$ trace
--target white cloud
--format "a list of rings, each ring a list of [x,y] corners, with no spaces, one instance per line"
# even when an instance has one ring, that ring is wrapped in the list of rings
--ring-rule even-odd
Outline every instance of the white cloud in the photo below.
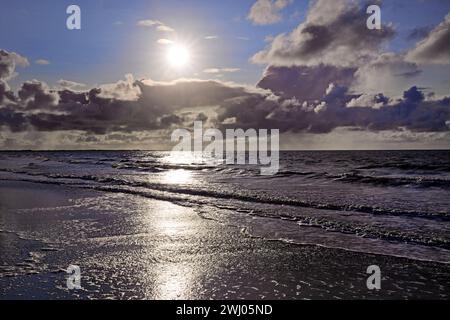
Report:
[[[144,20],[139,20],[136,25],[140,27],[151,28],[151,27],[155,27],[157,31],[164,32],[175,32],[175,30],[162,22],[158,20],[146,19]]]
[[[228,73],[237,72],[241,70],[238,68],[208,68],[203,70],[204,73],[214,74],[218,74],[224,72],[224,73]]]
[[[164,39],[158,39],[157,43],[163,45],[169,45],[175,43],[171,40],[167,39],[162,38]]]
[[[137,22],[137,26],[142,27],[151,27],[156,26],[161,24],[163,23],[157,20],[145,19],[147,20],[140,20]]]
[[[396,96],[402,93],[407,88],[411,87],[417,83],[417,78],[422,72],[415,63],[405,61],[404,55],[392,53],[383,53],[368,63],[360,67],[355,74],[356,80],[352,87],[353,91],[374,94],[382,92],[387,95],[392,96]]]
[[[45,59],[37,59],[39,60],[35,60],[35,63],[39,65],[49,65],[50,63],[50,61]]]
[[[27,58],[20,55],[14,52],[9,52],[0,48],[0,80],[7,80],[13,77],[17,74],[15,71],[16,66],[25,67],[30,65]]]
[[[293,0],[257,0],[251,8],[247,18],[257,25],[264,25],[273,24],[281,21],[282,17],[280,11],[293,2]]]
[[[382,29],[374,33],[362,24],[366,19],[366,13],[356,1],[338,0],[317,0],[309,10],[306,20],[290,33],[283,33],[274,37],[272,42],[263,50],[255,54],[252,58],[252,62],[257,63],[285,66],[300,65],[312,65],[325,64],[341,66],[353,66],[366,62],[368,57],[376,57],[380,50],[383,43],[392,38],[395,33],[392,26],[384,25]]]
[[[104,98],[108,98],[120,100],[125,101],[135,101],[140,97],[141,91],[139,87],[135,85],[135,81],[132,74],[125,75],[125,80],[119,80],[118,82],[111,84],[105,84],[100,86],[101,91],[98,96]]]
[[[83,83],[81,83],[73,81],[61,79],[59,81],[58,79],[58,84],[63,88],[68,89],[72,89],[72,90],[77,88],[81,88],[87,86]]]
[[[176,31],[172,28],[165,25],[159,25],[157,28],[158,31],[165,32],[174,32]]]
[[[407,57],[408,60],[414,62],[424,64],[450,64],[450,13],[448,13],[444,21],[431,31],[426,38],[416,44],[415,48],[408,52]]]

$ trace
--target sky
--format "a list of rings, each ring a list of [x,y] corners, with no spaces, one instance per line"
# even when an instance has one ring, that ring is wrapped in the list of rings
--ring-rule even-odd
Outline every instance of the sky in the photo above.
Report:
[[[194,120],[202,119],[208,128],[280,128],[282,149],[357,149],[450,148],[450,0],[391,0],[379,1],[325,0],[241,0],[237,1],[199,0],[176,1],[172,0],[96,0],[80,1],[42,0],[38,1],[2,0],[0,6],[0,149],[113,149],[133,148],[152,149],[169,148],[170,132],[179,127],[191,127]],[[368,30],[366,7],[376,3],[381,9],[382,30]],[[81,8],[81,30],[68,30],[66,8],[73,3]]]

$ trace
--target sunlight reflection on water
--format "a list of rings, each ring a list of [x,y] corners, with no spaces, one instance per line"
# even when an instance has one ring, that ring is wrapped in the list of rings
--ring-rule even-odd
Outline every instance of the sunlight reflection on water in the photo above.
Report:
[[[192,164],[198,161],[200,157],[193,152],[185,151],[171,151],[167,156],[162,159],[162,161],[171,164]]]
[[[147,297],[153,299],[188,299],[191,297],[192,287],[196,277],[196,272],[194,266],[188,263],[183,263],[184,255],[190,253],[185,251],[186,239],[191,239],[196,234],[198,234],[197,217],[189,208],[161,201],[156,202],[151,202],[151,206],[144,222],[148,226],[153,238],[160,240],[154,242],[155,246],[151,246],[147,254],[149,261],[157,256],[159,261],[156,265],[151,263],[143,274],[144,279],[152,274],[154,277],[147,289]]]
[[[182,169],[177,169],[175,170],[170,170],[164,173],[162,180],[163,183],[172,184],[191,184],[193,183],[193,179],[192,172]]]
[[[158,269],[156,281],[156,298],[165,300],[180,299],[187,299],[190,297],[190,293],[193,282],[193,269],[188,264],[172,263],[162,265],[160,269]]]

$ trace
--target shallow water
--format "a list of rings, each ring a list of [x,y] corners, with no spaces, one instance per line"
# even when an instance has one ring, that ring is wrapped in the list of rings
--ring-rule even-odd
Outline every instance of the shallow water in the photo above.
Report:
[[[190,206],[203,217],[243,228],[248,235],[294,243],[312,244],[367,253],[373,253],[450,263],[450,151],[372,151],[310,152],[280,152],[280,171],[275,176],[260,176],[259,166],[229,165],[218,163],[195,163],[189,154],[174,155],[168,152],[124,151],[77,151],[73,152],[0,152],[0,179],[18,181],[37,181],[50,184],[73,186],[117,193],[135,194],[141,196]],[[11,229],[4,220],[2,229]]]

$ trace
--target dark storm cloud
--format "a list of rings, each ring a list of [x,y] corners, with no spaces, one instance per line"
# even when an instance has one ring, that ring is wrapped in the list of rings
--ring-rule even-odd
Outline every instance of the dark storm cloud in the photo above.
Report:
[[[51,92],[47,85],[43,83],[36,80],[31,81],[26,81],[22,86],[18,92],[18,96],[21,100],[25,108],[33,110],[44,109],[50,109],[58,103],[59,96],[55,93]]]
[[[223,101],[229,98],[252,94],[247,89],[241,86],[235,86],[217,81],[189,80],[179,81],[169,83],[147,82],[145,81],[136,83],[140,87],[142,94],[141,99],[151,106],[159,112],[163,112],[195,106],[209,106],[218,105]]]
[[[448,13],[444,21],[432,30],[429,33],[426,38],[419,42],[407,55],[407,59],[416,63],[431,64],[450,64],[450,13]]]
[[[66,89],[59,91],[50,90],[46,84],[35,80],[23,83],[13,101],[5,99],[6,91],[6,83],[0,83],[0,94],[2,98],[0,108],[0,125],[4,125],[13,131],[29,128],[39,131],[57,131],[80,130],[88,133],[103,134],[110,132],[131,132],[171,128],[174,125],[182,126],[183,118],[174,113],[184,108],[218,106],[225,100],[241,96],[249,96],[257,94],[245,88],[226,84],[215,81],[187,80],[170,83],[161,83],[149,81],[136,81],[128,75],[126,80],[92,89],[84,92],[77,92]],[[254,91],[263,92],[253,87]]]
[[[58,92],[59,94],[60,102],[64,104],[65,103],[71,103],[69,102],[83,104],[88,104],[88,93],[84,92],[74,92],[68,89],[66,89]]]
[[[10,131],[15,132],[26,130],[27,125],[27,121],[26,117],[23,113],[19,112],[17,112],[13,106],[7,106],[5,107],[0,107],[0,128],[3,126],[7,127]]]
[[[169,114],[171,115],[166,115],[160,118],[160,123],[161,123],[163,127],[169,127],[172,125],[178,125],[182,124],[183,121],[182,118],[174,114]]]
[[[322,98],[325,91],[328,87],[330,83],[349,87],[354,80],[355,68],[344,68],[327,65],[319,65],[312,67],[305,66],[283,67],[270,66],[266,70],[262,79],[258,82],[258,87],[269,89],[279,96],[286,98],[298,98],[304,100],[317,100]]]
[[[36,81],[24,83],[20,89],[15,102],[9,100],[0,107],[0,124],[15,132],[33,129],[39,131],[81,131],[90,135],[113,133],[130,133],[173,128],[193,125],[185,123],[183,115],[177,112],[186,108],[203,106],[217,108],[217,117],[211,120],[216,126],[223,129],[231,127],[250,128],[277,128],[282,131],[320,133],[327,133],[339,127],[357,127],[375,131],[405,128],[418,132],[447,131],[450,118],[450,98],[433,101],[426,100],[422,91],[415,86],[404,92],[403,98],[397,101],[391,101],[381,93],[375,96],[350,94],[346,83],[334,82],[332,77],[328,77],[329,83],[313,93],[302,89],[299,81],[297,92],[269,94],[267,90],[250,89],[213,81],[184,81],[166,84],[136,81],[132,84],[140,92],[136,100],[127,100],[103,96],[102,88],[95,88],[83,93],[66,90],[58,92],[51,92],[46,85]],[[296,72],[310,70],[308,81],[314,81],[311,74],[319,78],[323,76],[323,66],[317,66],[318,70],[299,68]],[[207,120],[207,116],[199,112],[196,118]],[[342,79],[341,73],[335,70],[337,79]],[[266,88],[271,89],[269,81],[265,81]]]
[[[353,66],[367,57],[376,54],[383,42],[392,38],[394,34],[392,27],[384,25],[381,30],[369,30],[366,26],[366,21],[368,17],[366,13],[366,6],[359,6],[357,2],[342,0],[331,1],[325,0],[317,0],[309,11],[305,22],[299,25],[295,30],[288,34],[281,34],[275,37],[267,48],[253,56],[252,61],[256,63],[266,63],[285,66],[298,65],[308,65],[327,64],[343,66]]]
[[[346,87],[330,85],[320,101],[309,102],[298,100],[282,100],[277,102],[264,98],[257,99],[256,97],[233,101],[223,109],[219,117],[225,127],[229,127],[224,120],[234,118],[233,127],[252,128],[277,128],[282,131],[320,133],[327,133],[339,127],[356,127],[372,131],[393,130],[404,128],[418,132],[432,132],[449,131],[448,121],[450,117],[450,98],[434,101],[425,101],[424,94],[415,86],[404,92],[403,98],[389,104],[387,98],[381,94],[374,96],[373,100],[381,104],[380,108],[372,108],[365,106],[356,106],[348,107],[347,104],[354,99],[355,95],[349,95]]]
[[[204,113],[200,112],[201,113],[197,114],[195,121],[199,121],[206,122],[208,119],[208,115],[207,117]]]
[[[7,88],[7,84],[4,82],[0,80],[0,104],[2,104],[6,96]]]

